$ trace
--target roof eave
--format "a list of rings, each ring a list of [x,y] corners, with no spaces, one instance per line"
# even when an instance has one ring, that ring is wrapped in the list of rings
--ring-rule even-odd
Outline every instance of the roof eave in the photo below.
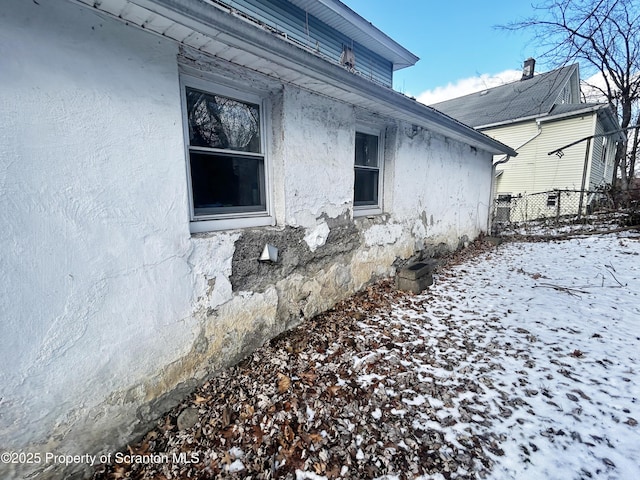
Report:
[[[349,23],[355,30],[353,39],[364,46],[387,59],[392,61],[394,71],[414,65],[420,58],[415,55],[344,4],[337,0],[288,0],[294,4],[312,14],[319,12],[323,13],[323,21],[334,28],[338,27],[337,21],[342,19]]]
[[[540,117],[540,114],[517,118],[499,122],[489,124],[485,124],[473,127],[478,130],[484,130],[504,126],[508,126],[519,123],[535,120],[537,121]]]
[[[587,107],[577,110],[553,115],[545,115],[538,118],[538,123],[544,123],[552,121],[561,120],[566,118],[599,112],[601,110],[609,107],[605,104],[601,104],[597,105],[591,105]]]
[[[409,122],[445,136],[465,143],[493,154],[518,155],[513,149],[490,137],[434,109],[389,88],[381,86],[283,40],[266,31],[256,27],[199,0],[132,0],[138,5],[213,38],[224,39],[224,43],[242,49],[249,48],[259,53],[261,58],[297,73],[310,81],[303,87],[313,91],[313,84],[321,86],[324,94],[369,109],[374,108],[378,113]],[[329,87],[332,93],[326,93]]]

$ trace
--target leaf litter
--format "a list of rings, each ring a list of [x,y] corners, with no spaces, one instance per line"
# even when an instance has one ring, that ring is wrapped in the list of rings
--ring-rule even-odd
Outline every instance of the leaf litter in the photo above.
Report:
[[[161,454],[180,461],[102,465],[95,471],[94,480],[117,478],[146,479],[383,479],[640,478],[640,431],[638,427],[640,348],[640,268],[633,255],[640,253],[640,235],[631,231],[551,242],[511,242],[495,247],[481,240],[441,261],[433,286],[418,296],[396,291],[390,281],[377,282],[338,306],[269,342],[238,365],[213,376],[161,420],[138,444],[129,447],[129,452]],[[180,431],[177,420],[182,411],[197,409],[198,418]],[[615,264],[615,279],[608,273]]]

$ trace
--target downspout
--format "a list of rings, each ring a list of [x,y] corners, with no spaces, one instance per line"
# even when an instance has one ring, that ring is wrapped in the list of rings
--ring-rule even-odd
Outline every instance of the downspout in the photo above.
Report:
[[[493,163],[492,170],[491,189],[491,193],[489,213],[489,219],[488,217],[489,226],[488,230],[490,231],[492,223],[493,215],[493,208],[495,201],[495,178],[496,168],[498,165],[507,163],[511,157],[507,155],[503,158]],[[516,152],[523,147],[541,135],[542,130],[540,121],[537,119],[537,132],[523,143],[514,149]]]
[[[508,154],[504,158],[492,164],[491,178],[490,195],[490,200],[489,207],[487,231],[493,233],[491,228],[493,223],[495,196],[496,180],[496,166],[502,164],[507,163],[511,158]]]

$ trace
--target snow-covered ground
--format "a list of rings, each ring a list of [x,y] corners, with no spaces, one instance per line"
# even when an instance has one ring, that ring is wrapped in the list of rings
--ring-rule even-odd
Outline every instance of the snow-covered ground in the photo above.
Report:
[[[471,255],[440,270],[431,289],[419,295],[395,293],[389,284],[375,287],[255,352],[246,362],[212,379],[165,418],[133,452],[197,452],[199,465],[114,465],[101,475],[130,473],[132,478],[204,478],[389,479],[640,479],[640,234],[625,232],[607,235],[590,235],[557,242],[511,242]],[[177,430],[174,419],[188,409],[197,409],[199,421],[189,429]]]
[[[405,404],[429,403],[439,417],[451,416],[451,426],[442,427],[425,415],[425,421],[416,420],[415,427],[441,430],[452,444],[460,444],[459,439],[471,435],[489,435],[497,441],[493,452],[488,449],[494,464],[488,477],[496,479],[555,478],[561,479],[590,478],[640,479],[640,373],[640,243],[637,235],[589,236],[556,243],[509,243],[458,266],[438,278],[429,293],[415,297],[410,308],[397,307],[391,316],[398,327],[413,330],[416,340],[439,346],[429,353],[436,361],[415,355],[409,361],[425,383],[436,381],[460,393],[444,406],[441,401],[419,393],[402,395]]]

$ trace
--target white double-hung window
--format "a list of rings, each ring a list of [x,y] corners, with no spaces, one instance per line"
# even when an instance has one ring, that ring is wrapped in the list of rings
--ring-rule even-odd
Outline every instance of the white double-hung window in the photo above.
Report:
[[[264,133],[263,103],[259,97],[216,86],[198,80],[183,77],[182,86],[184,118],[188,152],[187,168],[190,197],[191,231],[196,232],[272,224],[268,212],[267,176]]]
[[[383,150],[383,138],[380,131],[364,128],[358,128],[355,137],[355,161],[354,200],[354,216],[382,213]]]

